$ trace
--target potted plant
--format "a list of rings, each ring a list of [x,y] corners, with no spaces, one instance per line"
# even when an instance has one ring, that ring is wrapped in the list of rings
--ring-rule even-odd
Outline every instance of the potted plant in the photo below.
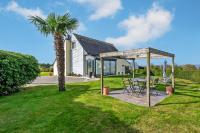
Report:
[[[166,94],[168,95],[172,95],[174,92],[174,88],[170,85],[172,84],[166,83]]]
[[[103,95],[109,95],[109,87],[107,86],[103,88]]]

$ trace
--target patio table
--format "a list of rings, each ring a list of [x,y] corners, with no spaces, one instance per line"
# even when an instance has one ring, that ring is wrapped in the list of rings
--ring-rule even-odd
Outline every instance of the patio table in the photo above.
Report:
[[[145,88],[146,88],[146,81],[147,83],[146,79],[142,78],[136,78],[132,79],[135,84],[135,86],[137,86],[139,92],[138,93],[138,94],[142,94],[143,93]]]
[[[145,82],[146,84],[146,79],[142,78],[134,78],[133,81],[136,82]]]

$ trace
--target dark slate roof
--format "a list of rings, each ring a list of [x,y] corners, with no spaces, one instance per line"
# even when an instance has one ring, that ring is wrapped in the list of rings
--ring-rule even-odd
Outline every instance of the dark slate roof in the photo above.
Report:
[[[82,35],[74,34],[76,38],[82,46],[85,51],[90,55],[96,56],[100,54],[101,53],[108,52],[119,51],[113,46],[115,45],[105,42],[101,41],[87,37],[83,36]]]

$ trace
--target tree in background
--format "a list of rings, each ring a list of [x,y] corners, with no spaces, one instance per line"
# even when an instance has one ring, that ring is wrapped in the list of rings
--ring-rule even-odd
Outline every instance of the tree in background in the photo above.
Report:
[[[37,27],[40,32],[46,36],[50,35],[49,34],[53,35],[54,39],[54,44],[56,56],[57,64],[58,75],[58,79],[59,91],[64,91],[65,89],[65,65],[64,46],[64,36],[65,36],[78,27],[78,23],[77,19],[73,18],[71,18],[70,14],[67,13],[63,15],[56,15],[55,13],[51,13],[46,17],[48,18],[44,19],[38,16],[31,16],[30,19],[31,23],[32,23]]]
[[[197,67],[195,65],[189,64],[185,64],[187,65],[180,66],[184,69],[182,70],[187,70],[192,71],[193,70],[197,70]]]
[[[40,72],[53,72],[53,65],[48,63],[41,63],[40,65],[39,63]]]

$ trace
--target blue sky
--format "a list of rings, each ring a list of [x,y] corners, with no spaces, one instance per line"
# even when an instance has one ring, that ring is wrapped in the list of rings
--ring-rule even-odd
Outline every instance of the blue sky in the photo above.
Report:
[[[54,54],[53,40],[51,36],[46,38],[36,30],[36,28],[27,20],[27,16],[36,14],[44,17],[49,14],[47,13],[54,12],[61,14],[68,12],[79,20],[81,26],[74,32],[94,38],[114,43],[116,47],[120,50],[137,48],[152,47],[171,52],[176,54],[176,64],[200,64],[200,17],[200,0],[194,0],[149,0],[41,0],[14,0],[16,1],[8,0],[0,0],[0,49],[19,52],[33,55],[42,63],[52,63],[54,60]]]

